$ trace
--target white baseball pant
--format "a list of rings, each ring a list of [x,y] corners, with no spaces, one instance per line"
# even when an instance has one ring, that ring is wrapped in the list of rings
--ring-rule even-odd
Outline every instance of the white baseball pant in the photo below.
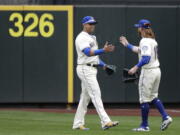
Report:
[[[144,69],[141,70],[141,73],[139,83],[139,97],[140,103],[151,102],[153,99],[158,97],[158,92],[161,76],[161,72],[159,67],[156,68]]]
[[[79,79],[80,77],[82,90],[79,103],[76,114],[75,115],[73,126],[73,129],[85,124],[85,122],[84,118],[87,111],[87,107],[90,101],[91,100],[99,116],[101,121],[102,127],[106,124],[111,121],[109,117],[105,111],[104,108],[103,103],[101,97],[101,93],[99,85],[97,79],[97,69],[94,67],[83,65],[78,65],[77,68],[77,72]]]

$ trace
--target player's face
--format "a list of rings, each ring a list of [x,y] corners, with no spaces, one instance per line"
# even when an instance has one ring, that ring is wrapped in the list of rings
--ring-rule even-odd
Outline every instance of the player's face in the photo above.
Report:
[[[84,29],[89,33],[93,33],[95,30],[95,24],[84,24]]]

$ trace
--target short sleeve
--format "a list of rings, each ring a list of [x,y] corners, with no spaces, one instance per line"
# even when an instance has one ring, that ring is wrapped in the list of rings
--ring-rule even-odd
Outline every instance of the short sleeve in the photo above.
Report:
[[[77,45],[82,52],[85,48],[89,48],[90,46],[90,42],[88,40],[84,39],[78,39],[76,42]]]
[[[142,42],[140,46],[141,54],[141,56],[151,56],[151,48],[150,43],[146,42]]]

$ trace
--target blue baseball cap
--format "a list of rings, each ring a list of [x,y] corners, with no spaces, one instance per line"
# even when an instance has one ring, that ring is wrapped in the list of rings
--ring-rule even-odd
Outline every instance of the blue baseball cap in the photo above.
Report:
[[[95,17],[90,16],[86,16],[82,19],[81,23],[82,21],[82,24],[97,24],[97,21],[93,18]]]
[[[139,20],[138,24],[133,25],[138,28],[143,28],[147,29],[150,28],[151,24],[152,23],[148,20],[146,19],[143,19]]]

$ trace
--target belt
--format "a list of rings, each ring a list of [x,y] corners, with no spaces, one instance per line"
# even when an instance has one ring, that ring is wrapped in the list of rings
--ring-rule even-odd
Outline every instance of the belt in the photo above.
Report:
[[[141,69],[155,69],[160,67],[158,66],[159,67],[155,67],[143,68]]]
[[[85,64],[88,66],[94,67],[98,67],[100,65],[96,64]]]

